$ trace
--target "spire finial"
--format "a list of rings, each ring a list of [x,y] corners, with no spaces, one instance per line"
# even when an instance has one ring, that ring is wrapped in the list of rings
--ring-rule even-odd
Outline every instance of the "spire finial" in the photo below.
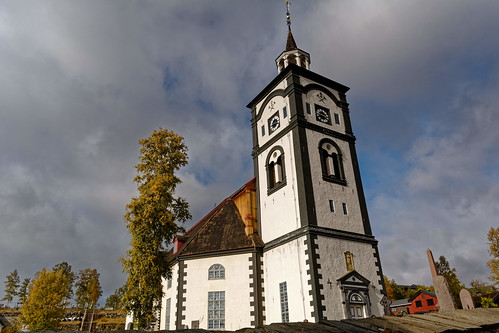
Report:
[[[286,0],[285,2],[286,6],[286,18],[289,31],[290,29],[291,31],[291,22],[289,10],[289,5],[290,5],[289,1]]]

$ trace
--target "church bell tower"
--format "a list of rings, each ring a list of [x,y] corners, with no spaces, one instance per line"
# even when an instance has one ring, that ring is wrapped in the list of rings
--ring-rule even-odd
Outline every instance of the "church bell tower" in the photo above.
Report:
[[[348,87],[310,71],[310,54],[298,48],[291,31],[289,5],[286,0],[288,29],[286,48],[276,60],[278,74],[248,105],[252,112],[253,156],[257,190],[259,233],[265,244],[261,255],[263,263],[261,297],[263,304],[261,317],[265,323],[309,320],[313,322],[385,315],[386,298],[377,242],[372,233],[362,186],[346,94]]]

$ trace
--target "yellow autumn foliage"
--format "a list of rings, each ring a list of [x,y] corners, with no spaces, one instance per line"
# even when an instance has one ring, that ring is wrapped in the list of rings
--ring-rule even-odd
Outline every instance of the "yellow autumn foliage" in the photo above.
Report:
[[[142,147],[140,151],[139,163],[136,167],[137,175],[134,180],[137,184],[139,196],[133,198],[126,208],[125,218],[131,238],[131,248],[122,259],[123,269],[128,275],[127,286],[122,300],[125,308],[128,312],[132,313],[140,328],[145,328],[151,320],[156,306],[160,303],[162,296],[162,279],[167,277],[172,273],[166,252],[175,235],[184,231],[181,224],[190,218],[187,202],[183,198],[175,196],[176,186],[182,182],[174,173],[187,164],[187,149],[182,137],[171,131],[161,128],[152,133],[150,137],[139,141]]]
[[[38,272],[30,287],[26,300],[21,309],[20,322],[30,331],[37,331],[56,330],[60,328],[60,321],[64,316],[64,310],[67,305],[65,294],[69,283],[67,278],[62,271],[52,271],[44,269],[40,272]]]
[[[489,247],[489,253],[493,258],[487,262],[487,264],[491,270],[490,280],[494,281],[494,283],[499,284],[499,227],[495,228],[491,228],[488,233]]]

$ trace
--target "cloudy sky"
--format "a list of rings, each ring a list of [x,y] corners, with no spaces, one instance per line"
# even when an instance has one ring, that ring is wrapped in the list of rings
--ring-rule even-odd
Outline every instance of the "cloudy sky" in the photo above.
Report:
[[[189,201],[193,218],[187,228],[252,177],[250,113],[245,106],[277,73],[274,60],[285,47],[286,29],[284,0],[229,1],[71,0],[50,1],[4,0],[0,2],[0,282],[16,268],[23,279],[65,260],[77,271],[91,266],[100,272],[105,298],[125,281],[118,259],[127,251],[129,239],[123,218],[126,204],[136,192],[134,178],[140,140],[159,127],[171,129],[184,136],[189,149],[190,164],[180,172],[184,182],[178,192]],[[350,87],[348,98],[371,222],[379,245],[384,274],[402,284],[431,284],[425,250],[430,247],[436,257],[444,254],[464,284],[474,279],[487,280],[487,230],[499,226],[499,38],[499,1],[400,1],[392,0],[326,1],[294,0],[291,5],[293,35],[299,47],[311,54],[312,70]]]

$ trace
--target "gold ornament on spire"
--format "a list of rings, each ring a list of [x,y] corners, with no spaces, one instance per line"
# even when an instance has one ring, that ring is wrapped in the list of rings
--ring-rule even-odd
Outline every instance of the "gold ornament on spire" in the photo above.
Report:
[[[289,5],[290,5],[289,1],[286,0],[285,2],[286,6],[286,18],[289,31],[290,29],[291,31],[291,22],[289,10]]]

